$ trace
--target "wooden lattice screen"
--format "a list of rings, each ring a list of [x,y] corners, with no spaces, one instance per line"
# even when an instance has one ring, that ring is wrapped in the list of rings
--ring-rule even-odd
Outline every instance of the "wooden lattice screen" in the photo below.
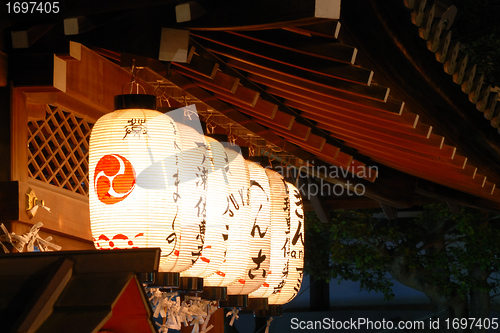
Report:
[[[69,112],[64,111],[57,107],[46,105],[46,116],[44,120],[28,122],[28,145],[29,149],[28,162],[29,176],[53,185],[84,195],[88,195],[88,153],[90,132],[93,124]]]

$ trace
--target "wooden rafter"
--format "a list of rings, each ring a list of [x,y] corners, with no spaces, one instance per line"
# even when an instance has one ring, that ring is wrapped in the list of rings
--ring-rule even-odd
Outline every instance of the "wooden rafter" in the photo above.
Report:
[[[220,54],[230,56],[233,58],[264,65],[270,63],[268,61],[284,64],[292,67],[323,75],[367,85],[371,83],[373,71],[352,65],[354,60],[355,51],[351,48],[342,47],[342,44],[329,42],[323,51],[322,45],[316,45],[317,49],[325,53],[315,53],[313,48],[309,46],[309,52],[298,52],[296,48],[289,47],[283,47],[251,38],[246,38],[247,35],[223,33],[219,32],[193,32],[192,35],[217,44],[219,46],[213,45],[209,48],[215,50]],[[269,61],[261,60],[260,58],[264,59]]]
[[[272,29],[274,30],[262,31],[230,32],[231,34],[276,47],[282,49],[332,61],[337,62],[344,62],[350,64],[355,64],[357,51],[355,47],[342,44],[335,40],[328,41],[312,39],[307,35],[299,34],[282,29]]]
[[[326,75],[319,69],[312,71],[311,68],[301,68],[297,66],[293,66],[289,63],[281,62],[274,59],[261,57],[258,55],[251,54],[209,41],[202,42],[208,50],[222,56],[230,58],[228,65],[234,68],[271,78],[284,82],[288,81],[301,82],[308,84],[336,90],[351,94],[358,95],[384,101],[388,98],[388,88],[375,85],[369,85],[372,75],[371,71],[360,70],[358,67],[353,66],[349,68],[350,65],[340,65],[336,67],[331,67]],[[284,52],[284,56],[290,53]]]
[[[207,10],[206,14],[194,21],[185,22],[182,27],[193,30],[251,30],[277,28],[305,25],[312,24],[334,19],[339,19],[340,15],[340,0],[277,0],[272,2],[264,0],[257,0],[249,2],[236,2],[228,0],[210,3],[210,6],[203,6]]]

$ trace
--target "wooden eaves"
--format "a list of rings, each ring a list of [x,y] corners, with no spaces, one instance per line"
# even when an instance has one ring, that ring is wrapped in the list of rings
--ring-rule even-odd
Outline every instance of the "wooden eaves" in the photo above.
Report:
[[[112,57],[124,67],[131,67],[130,55],[164,83],[181,89],[193,100],[206,106],[205,115],[213,112],[243,128],[254,137],[253,142],[264,142],[297,167],[304,161],[338,167],[377,167],[378,173],[366,179],[350,176],[325,180],[345,185],[349,181],[366,185],[366,196],[398,208],[408,207],[416,203],[420,194],[471,206],[495,209],[499,208],[498,176],[494,168],[500,157],[495,141],[474,116],[462,114],[462,100],[446,81],[447,73],[434,74],[437,62],[430,66],[427,60],[429,50],[418,51],[419,31],[411,19],[417,14],[409,5],[412,1],[391,1],[384,5],[374,1],[360,1],[342,4],[340,19],[329,11],[321,12],[321,1],[302,1],[305,10],[298,12],[291,6],[282,6],[278,20],[262,17],[262,22],[245,20],[245,12],[226,2],[213,8],[200,1],[206,12],[198,19],[179,23],[163,20],[153,21],[161,9],[171,14],[178,2],[139,8],[134,12],[134,27],[111,8],[107,11],[117,18],[114,29],[103,24],[71,38]],[[141,39],[155,40],[159,34],[155,28],[162,27],[190,29],[189,62],[162,63],[155,60],[159,46],[154,43],[135,42]],[[274,6],[262,1],[254,1],[251,8],[266,13]],[[406,38],[403,42],[387,27],[392,20],[401,24],[398,33]],[[75,14],[85,15],[89,19],[100,13],[85,12],[81,7]],[[492,104],[482,100],[488,113],[494,115]],[[469,141],[461,134],[465,128],[473,133]],[[396,51],[391,51],[401,44],[412,52]],[[250,144],[248,135],[242,134],[243,142]],[[413,57],[413,61],[402,61],[408,54]],[[454,117],[452,112],[459,112],[461,117]],[[222,12],[230,19],[219,18]],[[375,58],[387,54],[387,59]],[[121,36],[116,37],[117,26]]]

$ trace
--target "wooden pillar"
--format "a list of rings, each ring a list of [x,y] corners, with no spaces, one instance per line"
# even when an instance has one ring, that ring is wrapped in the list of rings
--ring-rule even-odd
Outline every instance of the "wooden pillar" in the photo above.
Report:
[[[27,147],[28,133],[27,127],[28,121],[26,107],[26,96],[24,92],[19,89],[12,89],[11,124],[11,136],[10,134],[11,142],[11,161],[10,159],[11,167],[11,180],[16,181],[27,181],[28,177],[28,151]]]

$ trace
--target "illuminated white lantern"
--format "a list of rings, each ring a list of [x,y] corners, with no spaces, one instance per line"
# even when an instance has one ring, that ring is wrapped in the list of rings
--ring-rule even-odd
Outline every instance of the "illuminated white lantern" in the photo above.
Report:
[[[180,220],[178,214],[180,201],[176,199],[179,166],[182,162],[180,140],[177,129],[171,118],[157,111],[148,109],[120,109],[101,117],[94,126],[90,137],[89,156],[89,200],[91,227],[96,249],[114,249],[148,247],[161,247],[160,271],[168,271],[191,264],[188,259],[179,257]]]
[[[205,137],[207,148],[207,155],[206,162],[208,170],[206,208],[206,225],[203,249],[199,258],[192,267],[187,270],[182,272],[181,276],[204,278],[216,272],[223,263],[225,253],[227,249],[227,242],[228,230],[226,230],[227,220],[227,214],[225,214],[227,198],[229,194],[229,183],[225,169],[228,164],[228,157],[222,144],[218,141],[210,137]]]
[[[252,298],[266,298],[274,294],[279,292],[285,283],[288,274],[290,243],[290,233],[291,229],[290,220],[290,204],[288,187],[284,178],[274,170],[266,169],[266,173],[268,177],[271,191],[271,246],[270,269],[265,282],[255,291],[248,295]]]
[[[252,225],[250,218],[251,214],[249,202],[250,198],[249,187],[250,180],[245,161],[242,155],[231,148],[225,147],[228,158],[229,164],[226,171],[229,183],[229,194],[224,202],[225,206],[224,214],[228,219],[227,229],[228,233],[227,249],[223,264],[215,273],[204,279],[204,286],[217,287],[226,287],[239,278],[244,276],[247,266],[247,259],[249,255],[250,247],[250,238],[249,236]],[[239,151],[238,146],[233,147]]]
[[[251,217],[250,222],[252,226],[250,230],[250,251],[244,276],[241,277],[227,288],[228,295],[247,295],[261,287],[266,280],[269,271],[271,252],[271,193],[269,179],[264,168],[260,165],[251,161],[246,161],[250,177],[250,197]]]
[[[298,189],[292,183],[287,183],[289,191],[290,205],[290,220],[291,224],[290,243],[290,248],[289,271],[283,288],[277,293],[275,293],[268,298],[268,304],[281,305],[289,302],[295,297],[300,289],[303,277],[304,259],[304,214],[302,198]]]
[[[182,166],[180,170],[180,174],[179,194],[181,199],[180,214],[182,223],[181,230],[180,254],[189,256],[191,261],[191,266],[197,261],[204,247],[206,230],[208,173],[210,168],[207,146],[204,135],[193,128],[181,123],[177,123],[182,145]]]

